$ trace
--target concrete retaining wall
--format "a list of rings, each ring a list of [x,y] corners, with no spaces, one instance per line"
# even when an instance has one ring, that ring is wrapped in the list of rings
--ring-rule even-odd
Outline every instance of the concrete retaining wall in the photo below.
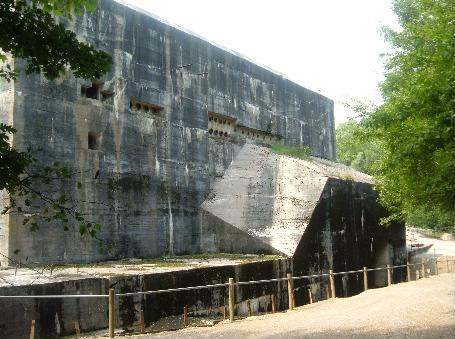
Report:
[[[0,295],[87,294],[107,294],[110,287],[114,287],[117,293],[154,290],[203,285],[227,282],[229,277],[233,277],[236,281],[245,281],[285,277],[287,273],[292,272],[292,260],[281,259],[237,265],[202,268],[165,273],[135,276],[124,276],[105,278],[78,279],[46,284],[0,288]],[[35,318],[37,325],[37,333],[40,338],[74,334],[74,321],[79,320],[83,331],[108,328],[108,300],[95,298],[77,299],[70,299],[0,299],[0,310],[4,311],[0,319],[0,338],[29,338],[31,320]],[[182,314],[183,306],[188,305],[191,311],[197,310],[205,314],[219,312],[219,307],[227,304],[227,288],[218,288],[178,292],[174,292],[151,295],[118,298],[117,309],[117,323],[119,328],[128,328],[139,321],[140,309],[144,310],[146,325],[163,317]],[[244,300],[256,298],[255,306],[262,310],[270,309],[268,296],[272,293],[277,294],[277,304],[279,309],[285,309],[287,304],[286,282],[236,287],[236,296],[237,310],[241,312],[244,308]]]

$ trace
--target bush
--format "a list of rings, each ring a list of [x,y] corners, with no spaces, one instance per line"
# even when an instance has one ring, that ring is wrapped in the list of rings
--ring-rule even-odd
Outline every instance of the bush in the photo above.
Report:
[[[418,208],[408,215],[407,220],[406,220],[409,225],[418,228],[431,229],[438,232],[442,232],[455,233],[455,222],[454,218],[450,213],[433,210],[426,210],[422,208]]]

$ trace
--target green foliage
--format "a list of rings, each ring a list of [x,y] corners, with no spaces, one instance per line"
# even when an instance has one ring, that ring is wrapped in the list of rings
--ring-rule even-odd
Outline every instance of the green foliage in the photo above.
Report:
[[[5,190],[10,192],[15,190],[21,183],[21,179],[20,176],[31,162],[30,157],[27,153],[18,151],[12,148],[9,141],[11,135],[16,131],[13,127],[0,123],[0,191]]]
[[[112,58],[106,53],[77,40],[76,33],[65,29],[64,24],[56,22],[52,14],[57,15],[61,14],[71,18],[71,12],[79,13],[85,8],[93,8],[96,2],[92,0],[81,1],[59,0],[50,1],[38,0],[33,1],[17,0],[5,0],[0,3],[0,48],[3,53],[7,53],[16,58],[21,58],[27,61],[25,68],[25,73],[42,73],[49,79],[54,79],[65,72],[68,64],[75,76],[88,79],[97,79],[110,70]],[[0,76],[8,80],[16,78],[18,70],[12,70],[11,65],[7,64],[5,54],[0,54],[0,60],[5,66],[0,69]]]
[[[386,61],[385,81],[380,85],[385,103],[362,121],[362,125],[373,137],[381,140],[383,152],[375,176],[382,202],[393,214],[392,218],[405,218],[412,215],[415,209],[423,210],[430,215],[436,211],[441,215],[450,215],[453,228],[455,211],[455,45],[455,3],[451,0],[394,0],[394,10],[398,17],[402,30],[394,31],[389,28],[384,28],[384,36],[394,49]]]
[[[420,228],[427,229],[431,229],[438,232],[454,232],[454,228],[453,217],[450,213],[442,212],[438,210],[421,208],[418,208],[408,213],[407,222],[410,226]]]
[[[70,0],[34,0],[32,1],[41,7],[44,11],[52,13],[58,16],[66,16],[71,18],[72,14],[81,15],[84,10],[92,11],[96,8],[97,0],[82,0],[78,1]]]
[[[277,154],[280,154],[289,156],[305,160],[309,160],[311,155],[311,148],[308,146],[299,147],[295,147],[279,144],[273,144],[271,148],[272,151]]]
[[[97,0],[84,0],[80,1],[68,0],[5,0],[0,2],[0,63],[4,65],[0,69],[0,77],[8,81],[16,79],[18,73],[6,55],[15,58],[23,58],[26,62],[25,73],[42,73],[47,79],[53,79],[66,72],[68,65],[76,77],[91,79],[99,78],[111,68],[112,58],[107,54],[79,41],[73,32],[65,29],[64,24],[56,22],[55,16],[63,16],[67,21],[86,10],[94,10]],[[76,172],[72,172],[64,165],[57,163],[50,165],[40,164],[32,155],[37,150],[24,152],[17,151],[11,146],[10,137],[16,131],[13,127],[0,123],[0,191],[4,190],[9,194],[10,204],[3,209],[2,214],[17,213],[23,216],[23,225],[27,225],[32,232],[38,231],[41,223],[57,222],[65,230],[69,229],[70,225],[77,224],[81,235],[87,234],[94,238],[102,225],[86,220],[78,210],[78,202],[70,196],[74,191],[71,185]],[[83,185],[78,182],[76,189],[80,189]],[[53,191],[54,186],[60,188],[57,192]]]
[[[372,175],[374,171],[374,167],[377,163],[382,151],[382,144],[380,140],[368,136],[368,131],[364,129],[362,125],[352,119],[339,125],[336,130],[336,139],[337,161],[353,168],[359,171]]]

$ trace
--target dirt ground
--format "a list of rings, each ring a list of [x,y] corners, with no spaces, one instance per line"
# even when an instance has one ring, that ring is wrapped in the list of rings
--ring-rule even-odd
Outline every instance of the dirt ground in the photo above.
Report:
[[[12,266],[8,267],[0,267],[0,287],[5,286],[17,286],[50,283],[91,277],[92,278],[139,275],[178,271],[204,267],[211,267],[231,265],[252,262],[278,259],[283,257],[275,255],[263,255],[229,254],[220,253],[212,254],[207,253],[184,256],[178,256],[166,258],[146,259],[131,259],[119,261],[110,261],[98,263],[75,265],[71,264],[50,266],[38,266],[23,264],[16,267]]]
[[[138,339],[171,338],[219,338],[339,338],[454,338],[455,330],[455,274],[443,274],[407,283],[403,283],[384,288],[369,290],[354,297],[331,300],[304,306],[293,311],[247,318],[233,323],[223,322],[213,327],[205,328],[189,328],[179,331],[133,336]]]

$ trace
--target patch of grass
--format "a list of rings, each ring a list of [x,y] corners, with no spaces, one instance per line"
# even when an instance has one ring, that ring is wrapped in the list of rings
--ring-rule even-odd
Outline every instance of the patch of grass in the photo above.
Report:
[[[338,178],[346,181],[354,181],[354,179],[351,174],[347,173],[340,173],[338,176]]]
[[[310,157],[312,154],[311,148],[308,146],[299,147],[295,147],[279,144],[273,144],[271,148],[272,152],[276,153],[277,154],[285,155],[296,158],[304,160],[310,160]]]

